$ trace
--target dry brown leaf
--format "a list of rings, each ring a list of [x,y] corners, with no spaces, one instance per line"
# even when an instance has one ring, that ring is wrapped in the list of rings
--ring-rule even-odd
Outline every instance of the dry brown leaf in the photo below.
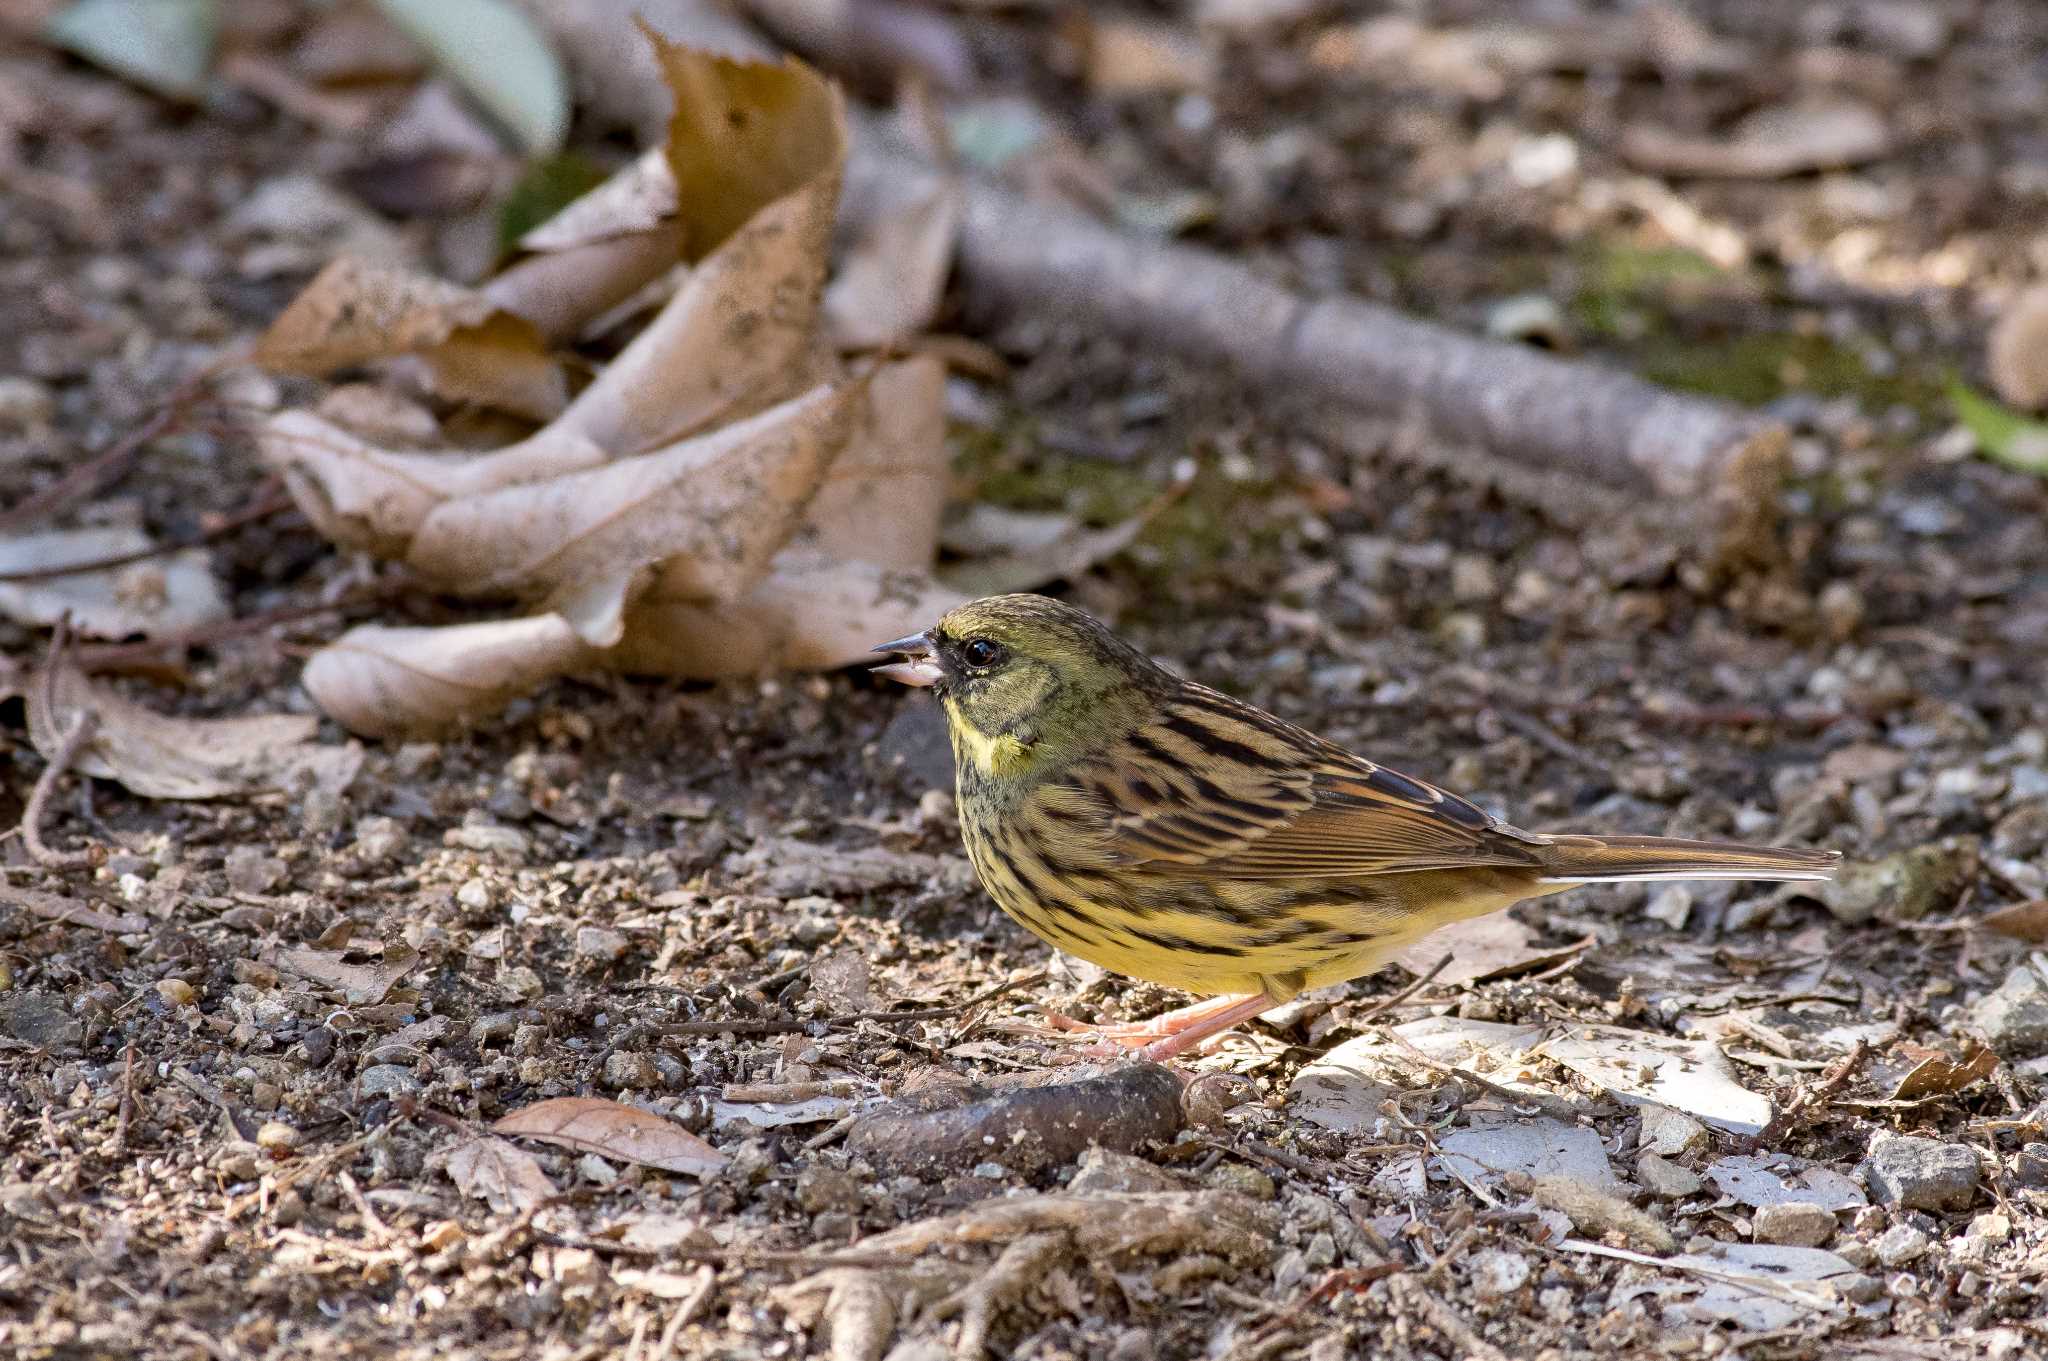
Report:
[[[463,1142],[448,1155],[445,1169],[461,1193],[485,1201],[496,1214],[523,1213],[536,1209],[557,1195],[557,1189],[534,1157],[504,1139],[483,1136]]]
[[[828,669],[868,659],[873,642],[927,627],[947,610],[970,598],[939,583],[926,573],[891,570],[871,563],[825,556],[809,549],[790,549],[777,556],[766,579],[743,599],[721,606],[648,595],[629,608],[624,637],[610,658],[620,671],[698,679],[759,675],[783,669]]]
[[[551,419],[567,405],[567,382],[533,323],[501,311],[480,293],[445,281],[343,256],[330,263],[287,307],[258,342],[253,360],[271,369],[317,377],[373,360],[408,354],[420,355],[437,392],[451,399],[489,405],[537,420]]]
[[[804,518],[803,543],[827,555],[873,563],[884,567],[923,572],[930,567],[936,550],[939,523],[951,484],[950,456],[945,442],[944,365],[931,357],[916,357],[884,366],[873,376],[856,429],[815,495]]]
[[[25,685],[30,740],[46,758],[54,752],[82,709],[97,715],[95,733],[71,763],[80,774],[116,780],[134,793],[153,798],[203,799],[273,790],[325,789],[337,793],[348,787],[364,757],[359,745],[323,746],[312,741],[319,723],[313,716],[279,714],[220,719],[170,717],[133,703],[65,664],[52,677],[40,672]]]
[[[965,199],[959,183],[944,178],[869,223],[842,260],[837,275],[825,290],[822,307],[826,328],[832,343],[846,351],[889,347],[929,327],[936,317],[952,262]]]
[[[422,955],[400,941],[385,945],[381,958],[375,962],[354,963],[347,961],[342,951],[281,947],[264,950],[263,962],[283,971],[324,985],[341,993],[345,1003],[354,1006],[373,1005],[382,1002],[396,983],[419,964]]]
[[[374,625],[357,626],[314,655],[303,672],[303,685],[327,713],[354,732],[373,737],[423,735],[446,729],[466,719],[488,714],[549,679],[590,665],[595,655],[566,621],[551,613],[528,618],[435,628],[396,628]]]
[[[1889,1098],[1896,1101],[1911,1100],[1927,1096],[1954,1094],[1989,1077],[1999,1066],[1998,1054],[1987,1048],[1972,1045],[1961,1058],[1939,1049],[1903,1041],[1894,1051],[1915,1064],[1897,1083]]]
[[[818,389],[755,416],[663,450],[577,474],[443,503],[426,517],[407,558],[422,575],[465,593],[542,596],[594,646],[617,642],[629,593],[647,569],[659,563],[666,594],[717,601],[734,599],[763,577],[849,433],[867,384],[853,382]]]
[[[256,432],[260,457],[283,476],[296,504],[321,533],[338,544],[393,558],[404,557],[422,522],[444,501],[597,466],[605,461],[605,450],[558,423],[489,456],[384,449],[308,411],[286,411],[271,418]]]
[[[681,225],[671,220],[644,231],[620,235],[525,258],[481,286],[481,294],[499,307],[531,322],[548,341],[557,343],[575,339],[589,322],[635,295],[644,285],[678,264],[682,239]]]
[[[101,570],[23,581],[0,581],[0,612],[29,625],[51,625],[68,614],[76,632],[95,637],[153,636],[187,630],[226,617],[228,610],[205,551],[194,548]],[[153,545],[148,535],[135,527],[98,527],[0,538],[0,574],[90,562],[149,550]]]
[[[726,1155],[671,1120],[644,1110],[601,1098],[563,1097],[543,1101],[502,1116],[492,1127],[499,1134],[536,1139],[567,1148],[676,1173],[702,1177],[718,1171],[727,1161]]]
[[[2002,907],[1976,919],[1972,924],[1982,929],[2023,941],[2036,944],[2048,944],[2048,899],[2040,899]]]
[[[551,420],[569,405],[568,381],[559,363],[548,353],[545,339],[531,320],[502,311],[493,311],[483,322],[455,330],[443,341],[421,352],[418,357],[429,373],[431,390],[448,400],[488,407],[538,422]]]
[[[776,200],[825,187],[827,202],[835,202],[847,145],[844,102],[835,85],[793,57],[774,63],[735,60],[673,43],[642,22],[642,30],[654,47],[674,102],[666,151],[677,192],[678,211],[686,227],[686,260],[704,259]]]

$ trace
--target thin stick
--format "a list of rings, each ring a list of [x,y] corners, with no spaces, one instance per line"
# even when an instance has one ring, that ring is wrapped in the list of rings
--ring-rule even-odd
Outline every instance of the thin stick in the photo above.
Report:
[[[41,826],[56,786],[93,735],[98,725],[97,715],[88,709],[78,714],[36,782],[22,818],[21,831],[24,845],[32,859],[43,868],[62,870],[92,869],[106,862],[105,850],[94,843],[79,851],[62,852],[52,849],[43,840]]]
[[[117,1151],[125,1152],[134,1104],[134,1079],[136,1048],[132,1040],[125,1045],[122,1090],[117,1123],[115,1142]]]
[[[69,563],[0,573],[0,583],[32,582],[105,571],[208,544],[232,534],[249,525],[272,517],[293,507],[295,503],[287,493],[276,489],[252,505],[231,514],[219,523],[197,534],[182,536],[129,552]]]
[[[124,475],[145,445],[174,429],[185,414],[185,409],[219,370],[244,358],[240,353],[218,358],[179,383],[142,424],[60,478],[57,482],[0,513],[0,535],[51,517],[75,501],[84,499],[102,486]]]
[[[1370,1023],[1380,1016],[1402,1005],[1426,986],[1448,967],[1455,957],[1454,952],[1447,952],[1431,967],[1394,995],[1375,1004],[1359,1017],[1356,1023],[1361,1026]]]

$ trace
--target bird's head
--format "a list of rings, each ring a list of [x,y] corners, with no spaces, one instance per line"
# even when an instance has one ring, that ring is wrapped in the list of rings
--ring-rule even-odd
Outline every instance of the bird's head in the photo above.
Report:
[[[1014,594],[984,598],[956,607],[926,631],[874,648],[906,659],[874,668],[878,674],[933,690],[944,707],[958,756],[988,774],[1015,774],[1062,765],[1128,725],[1158,692],[1179,682],[1084,611],[1040,595]]]

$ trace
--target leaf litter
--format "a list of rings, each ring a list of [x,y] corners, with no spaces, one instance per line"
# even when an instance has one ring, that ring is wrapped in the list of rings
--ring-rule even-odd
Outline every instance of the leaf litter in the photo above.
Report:
[[[527,242],[571,252],[664,232],[682,281],[654,318],[565,405],[526,382],[512,395],[449,387],[449,345],[504,341],[552,366],[540,328],[514,311],[526,290],[467,289],[336,261],[285,311],[259,348],[260,359],[309,374],[410,351],[430,363],[434,390],[548,420],[525,440],[482,454],[383,446],[305,410],[279,412],[259,431],[259,446],[313,524],[337,543],[405,563],[423,582],[460,596],[519,600],[535,612],[524,619],[430,629],[361,625],[310,659],[305,683],[327,712],[366,736],[430,732],[489,712],[555,675],[589,667],[704,679],[857,662],[875,638],[914,629],[965,598],[1068,576],[1127,547],[1164,500],[1117,526],[1068,528],[1031,549],[938,567],[938,521],[950,485],[941,366],[927,359],[869,362],[849,372],[830,349],[891,346],[932,321],[950,255],[959,196],[943,183],[855,250],[826,309],[830,236],[848,139],[838,90],[792,58],[778,65],[704,56],[648,31],[676,105],[666,146],[565,211],[566,226],[528,233]],[[639,286],[657,261],[640,246],[615,253],[611,295]],[[549,333],[567,331],[575,318],[548,316]]]

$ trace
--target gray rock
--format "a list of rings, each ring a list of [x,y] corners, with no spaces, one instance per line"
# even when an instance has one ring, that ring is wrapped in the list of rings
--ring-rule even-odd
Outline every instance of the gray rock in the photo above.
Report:
[[[1937,908],[1949,906],[1979,875],[1981,845],[1975,836],[1954,836],[1874,861],[1845,863],[1833,881],[1814,886],[1814,893],[1837,919],[1854,925],[1880,915],[1891,921],[1917,920]]]
[[[23,991],[8,995],[0,995],[0,1034],[32,1049],[67,1055],[78,1052],[83,1038],[83,1024],[69,1013],[62,998],[54,993]]]
[[[628,1051],[615,1051],[607,1056],[603,1068],[603,1080],[606,1086],[616,1089],[650,1089],[660,1086],[660,1073],[650,1056],[644,1053]]]
[[[1641,1109],[1641,1123],[1638,1140],[1638,1150],[1669,1158],[1705,1149],[1708,1141],[1705,1127],[1701,1122],[1679,1111],[1658,1104],[1645,1104]]]
[[[1934,1212],[1965,1209],[1976,1195],[1981,1174],[1976,1154],[1968,1146],[1942,1143],[1932,1139],[1879,1132],[1870,1142],[1865,1170],[1867,1183],[1874,1198],[1881,1203]]]
[[[239,846],[228,852],[225,862],[225,872],[230,888],[235,892],[253,895],[266,895],[283,883],[290,870],[282,860],[267,855],[259,846]]]
[[[1639,1159],[1637,1165],[1637,1178],[1639,1183],[1654,1196],[1673,1199],[1689,1196],[1699,1192],[1703,1184],[1698,1176],[1654,1153],[1645,1152]]]
[[[1893,1226],[1878,1238],[1875,1246],[1878,1259],[1887,1267],[1896,1269],[1922,1256],[1927,1250],[1931,1241],[1928,1235],[1908,1224],[1901,1223]]]
[[[1170,1173],[1137,1156],[1093,1146],[1082,1153],[1076,1173],[1068,1185],[1068,1190],[1077,1193],[1185,1191],[1185,1185]]]
[[[1970,1020],[1983,1031],[1993,1047],[2009,1057],[2022,1058],[2048,1051],[2048,985],[2038,969],[2028,964],[2012,969],[1998,988],[1970,1006]]]
[[[396,1064],[380,1064],[366,1068],[358,1077],[358,1088],[363,1097],[388,1097],[413,1094],[419,1090],[419,1079],[409,1067]]]
[[[616,962],[624,955],[628,947],[627,937],[621,932],[608,928],[592,926],[582,926],[577,929],[574,941],[574,951],[578,956],[607,963]]]
[[[1834,1214],[1815,1202],[1787,1201],[1762,1206],[1753,1218],[1753,1237],[1761,1242],[1820,1248],[1837,1230]]]

